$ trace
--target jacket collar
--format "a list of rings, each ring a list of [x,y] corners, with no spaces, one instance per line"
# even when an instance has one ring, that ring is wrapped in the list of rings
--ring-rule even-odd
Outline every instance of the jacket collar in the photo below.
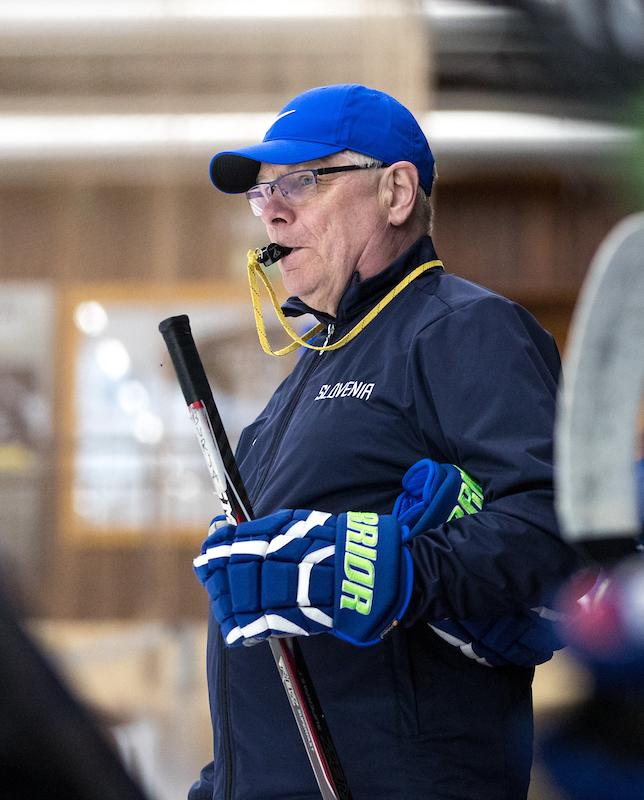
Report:
[[[340,300],[335,317],[311,308],[297,297],[290,297],[281,308],[287,316],[298,316],[304,314],[313,314],[319,321],[341,323],[350,320],[371,308],[417,266],[437,258],[433,243],[429,236],[422,236],[412,246],[380,272],[362,282],[358,273],[354,272],[349,283]]]

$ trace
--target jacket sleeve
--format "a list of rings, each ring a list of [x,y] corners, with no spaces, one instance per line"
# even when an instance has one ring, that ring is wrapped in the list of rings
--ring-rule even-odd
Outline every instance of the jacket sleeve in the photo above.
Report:
[[[188,793],[187,800],[212,800],[214,792],[213,778],[214,770],[214,762],[210,762],[202,769],[199,778],[190,788]]]
[[[490,295],[446,313],[420,332],[409,355],[408,369],[424,447],[429,457],[453,463],[465,469],[484,488],[485,502],[481,512],[423,532],[410,543],[415,569],[413,600],[406,620],[477,619],[510,611],[524,605],[541,605],[579,564],[579,557],[560,537],[553,506],[552,438],[560,360],[553,340],[524,308],[496,295]]]

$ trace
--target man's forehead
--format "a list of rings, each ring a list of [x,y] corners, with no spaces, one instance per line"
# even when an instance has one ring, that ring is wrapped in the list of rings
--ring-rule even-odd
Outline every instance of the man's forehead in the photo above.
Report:
[[[305,169],[314,169],[320,167],[334,165],[340,162],[337,153],[327,157],[299,163],[285,165],[262,162],[257,177],[257,183],[273,180],[285,174],[295,171]]]

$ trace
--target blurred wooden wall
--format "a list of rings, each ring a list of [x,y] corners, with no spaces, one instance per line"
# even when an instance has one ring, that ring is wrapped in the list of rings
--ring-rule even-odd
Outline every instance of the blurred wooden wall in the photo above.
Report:
[[[226,277],[244,283],[245,250],[264,241],[260,226],[250,217],[243,199],[219,195],[209,185],[205,168],[201,183],[154,185],[18,185],[0,187],[0,244],[4,278],[48,280],[59,289],[71,284],[111,281],[180,286],[181,282]],[[559,177],[496,177],[480,175],[473,179],[441,180],[436,191],[435,242],[447,269],[501,292],[523,303],[554,333],[563,349],[572,306],[592,255],[604,235],[626,210],[607,185],[580,177],[572,183]],[[170,619],[206,613],[203,594],[192,574],[191,563],[208,524],[188,538],[146,537],[146,544],[116,542],[100,545],[66,537],[56,526],[57,475],[53,469],[56,460],[53,452],[39,534],[37,577],[28,588],[29,606],[39,614],[80,617],[161,617]],[[57,420],[67,386],[57,386]],[[59,358],[60,329],[52,342],[52,359]],[[64,447],[58,427],[54,447]],[[59,328],[71,321],[58,318]]]
[[[169,282],[237,278],[244,282],[245,250],[264,241],[262,225],[251,217],[243,197],[218,194],[209,184],[205,162],[201,181],[182,184],[75,184],[0,185],[0,242],[3,279],[51,280],[58,285],[87,282]],[[614,187],[582,175],[573,179],[554,175],[548,177],[524,175],[497,177],[486,175],[454,180],[440,179],[435,190],[435,241],[449,269],[528,304],[575,295],[599,241],[628,208]]]
[[[245,251],[265,241],[261,224],[249,214],[244,198],[219,195],[209,184],[207,155],[202,162],[192,152],[149,156],[144,164],[129,150],[125,157],[66,153],[59,158],[47,156],[47,116],[114,114],[173,114],[237,112],[276,112],[287,98],[311,86],[356,80],[391,92],[417,112],[440,108],[433,75],[434,61],[427,19],[416,0],[382,4],[375,0],[364,0],[361,13],[330,19],[228,16],[187,20],[92,21],[14,25],[0,31],[0,115],[42,115],[43,152],[0,154],[0,268],[3,281],[47,282],[58,295],[73,287],[104,282],[181,288],[181,283],[223,278],[244,283]],[[556,336],[562,347],[574,299],[594,249],[625,209],[608,184],[590,173],[505,171],[449,172],[437,151],[442,174],[436,192],[436,244],[448,269],[522,301]],[[37,527],[25,533],[17,513],[3,513],[2,537],[35,536],[30,558],[20,565],[26,604],[31,613],[72,617],[204,616],[206,603],[190,566],[207,526],[183,540],[161,536],[126,543],[90,544],[66,535],[58,524],[61,478],[56,466],[61,448],[66,447],[61,419],[70,390],[61,377],[70,372],[61,344],[63,330],[73,323],[60,311],[49,346],[56,375],[53,442],[43,450],[36,478],[41,484]],[[5,509],[18,508],[13,476],[0,476]],[[384,4],[396,13],[378,13]]]

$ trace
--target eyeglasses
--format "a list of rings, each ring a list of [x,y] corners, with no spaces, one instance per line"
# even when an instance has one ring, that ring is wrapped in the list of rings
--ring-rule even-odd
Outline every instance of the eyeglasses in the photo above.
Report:
[[[252,212],[256,216],[260,216],[270,200],[277,186],[285,200],[294,204],[303,203],[317,193],[317,179],[319,175],[323,175],[358,170],[384,168],[390,165],[382,165],[382,167],[375,167],[367,165],[347,165],[343,166],[299,170],[288,173],[272,181],[262,182],[250,188],[246,193]]]

